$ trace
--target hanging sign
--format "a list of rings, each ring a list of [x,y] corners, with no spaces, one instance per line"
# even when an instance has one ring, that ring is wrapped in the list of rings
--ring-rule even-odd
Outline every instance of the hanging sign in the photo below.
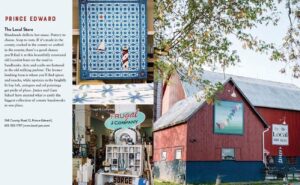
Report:
[[[288,130],[288,125],[278,124],[273,124],[272,127],[272,145],[285,146],[289,145]]]
[[[114,130],[122,128],[136,128],[136,126],[140,125],[145,119],[145,114],[141,112],[137,111],[135,112],[128,112],[111,114],[109,118],[105,121],[105,127],[109,129]]]

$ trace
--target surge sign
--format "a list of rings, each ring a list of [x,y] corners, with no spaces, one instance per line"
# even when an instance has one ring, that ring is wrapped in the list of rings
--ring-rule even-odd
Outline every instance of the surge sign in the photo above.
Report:
[[[141,112],[137,111],[135,112],[128,112],[111,114],[109,118],[105,121],[105,127],[112,130],[120,129],[125,128],[136,128],[136,126],[140,125],[145,119],[145,114]]]

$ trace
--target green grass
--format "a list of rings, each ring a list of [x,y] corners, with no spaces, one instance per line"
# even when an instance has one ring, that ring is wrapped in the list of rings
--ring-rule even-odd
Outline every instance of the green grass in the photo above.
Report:
[[[250,182],[244,183],[246,182],[229,183],[222,183],[222,185],[281,185],[284,183],[281,181],[270,181],[266,182],[262,181],[263,182]],[[154,185],[181,185],[176,183],[171,182],[161,181],[156,179],[155,181],[154,179]],[[199,185],[213,185],[216,183],[211,183],[209,184],[196,184]]]
[[[180,185],[175,183],[162,181],[156,180],[154,180],[154,185]]]

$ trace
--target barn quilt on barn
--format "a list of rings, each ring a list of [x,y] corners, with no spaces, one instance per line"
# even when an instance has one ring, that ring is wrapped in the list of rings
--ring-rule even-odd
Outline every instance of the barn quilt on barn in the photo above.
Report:
[[[222,101],[218,101],[215,103],[214,110],[214,132],[220,134],[243,134],[243,128],[244,124],[243,115],[243,104],[242,102]]]
[[[80,29],[81,66],[81,79],[87,80],[96,79],[145,79],[147,76],[147,37],[146,0],[80,0]]]

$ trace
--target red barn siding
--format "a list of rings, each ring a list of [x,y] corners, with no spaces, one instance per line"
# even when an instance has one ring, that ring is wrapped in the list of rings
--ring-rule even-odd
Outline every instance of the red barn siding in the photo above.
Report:
[[[184,99],[185,97],[184,89],[183,88],[180,80],[178,74],[173,74],[175,75],[172,75],[167,83],[163,93],[162,108],[162,115],[170,109],[174,104],[180,100]]]
[[[156,163],[156,161],[161,161],[161,152],[166,150],[167,154],[167,161],[173,161],[175,158],[175,153],[176,149],[181,148],[182,150],[182,159],[185,160],[186,158],[186,153],[187,133],[187,126],[186,124],[182,124],[180,125],[179,125],[162,130],[156,131],[153,136],[154,138],[154,154],[153,159]]]
[[[256,108],[261,115],[269,125],[270,127],[269,131],[265,133],[265,147],[270,153],[272,156],[278,155],[278,146],[273,146],[272,143],[272,129],[271,125],[274,124],[279,124],[283,123],[284,116],[288,126],[289,132],[289,146],[283,146],[282,148],[284,157],[285,156],[293,157],[300,156],[300,123],[300,111],[295,111],[278,109],[261,107],[256,107]]]
[[[261,121],[255,113],[251,108],[249,104],[247,104],[241,94],[236,90],[237,97],[235,98],[230,96],[233,88],[233,84],[229,83],[225,85],[223,93],[218,96],[218,99],[222,100],[235,101],[244,101],[244,133],[242,136],[236,135],[224,135],[214,134],[213,127],[213,105],[204,104],[202,108],[188,121],[188,135],[187,144],[188,148],[187,155],[187,161],[212,161],[221,160],[221,148],[235,148],[236,160],[241,161],[263,161],[263,141],[262,134],[264,130],[264,127]],[[196,142],[191,142],[193,140]]]

